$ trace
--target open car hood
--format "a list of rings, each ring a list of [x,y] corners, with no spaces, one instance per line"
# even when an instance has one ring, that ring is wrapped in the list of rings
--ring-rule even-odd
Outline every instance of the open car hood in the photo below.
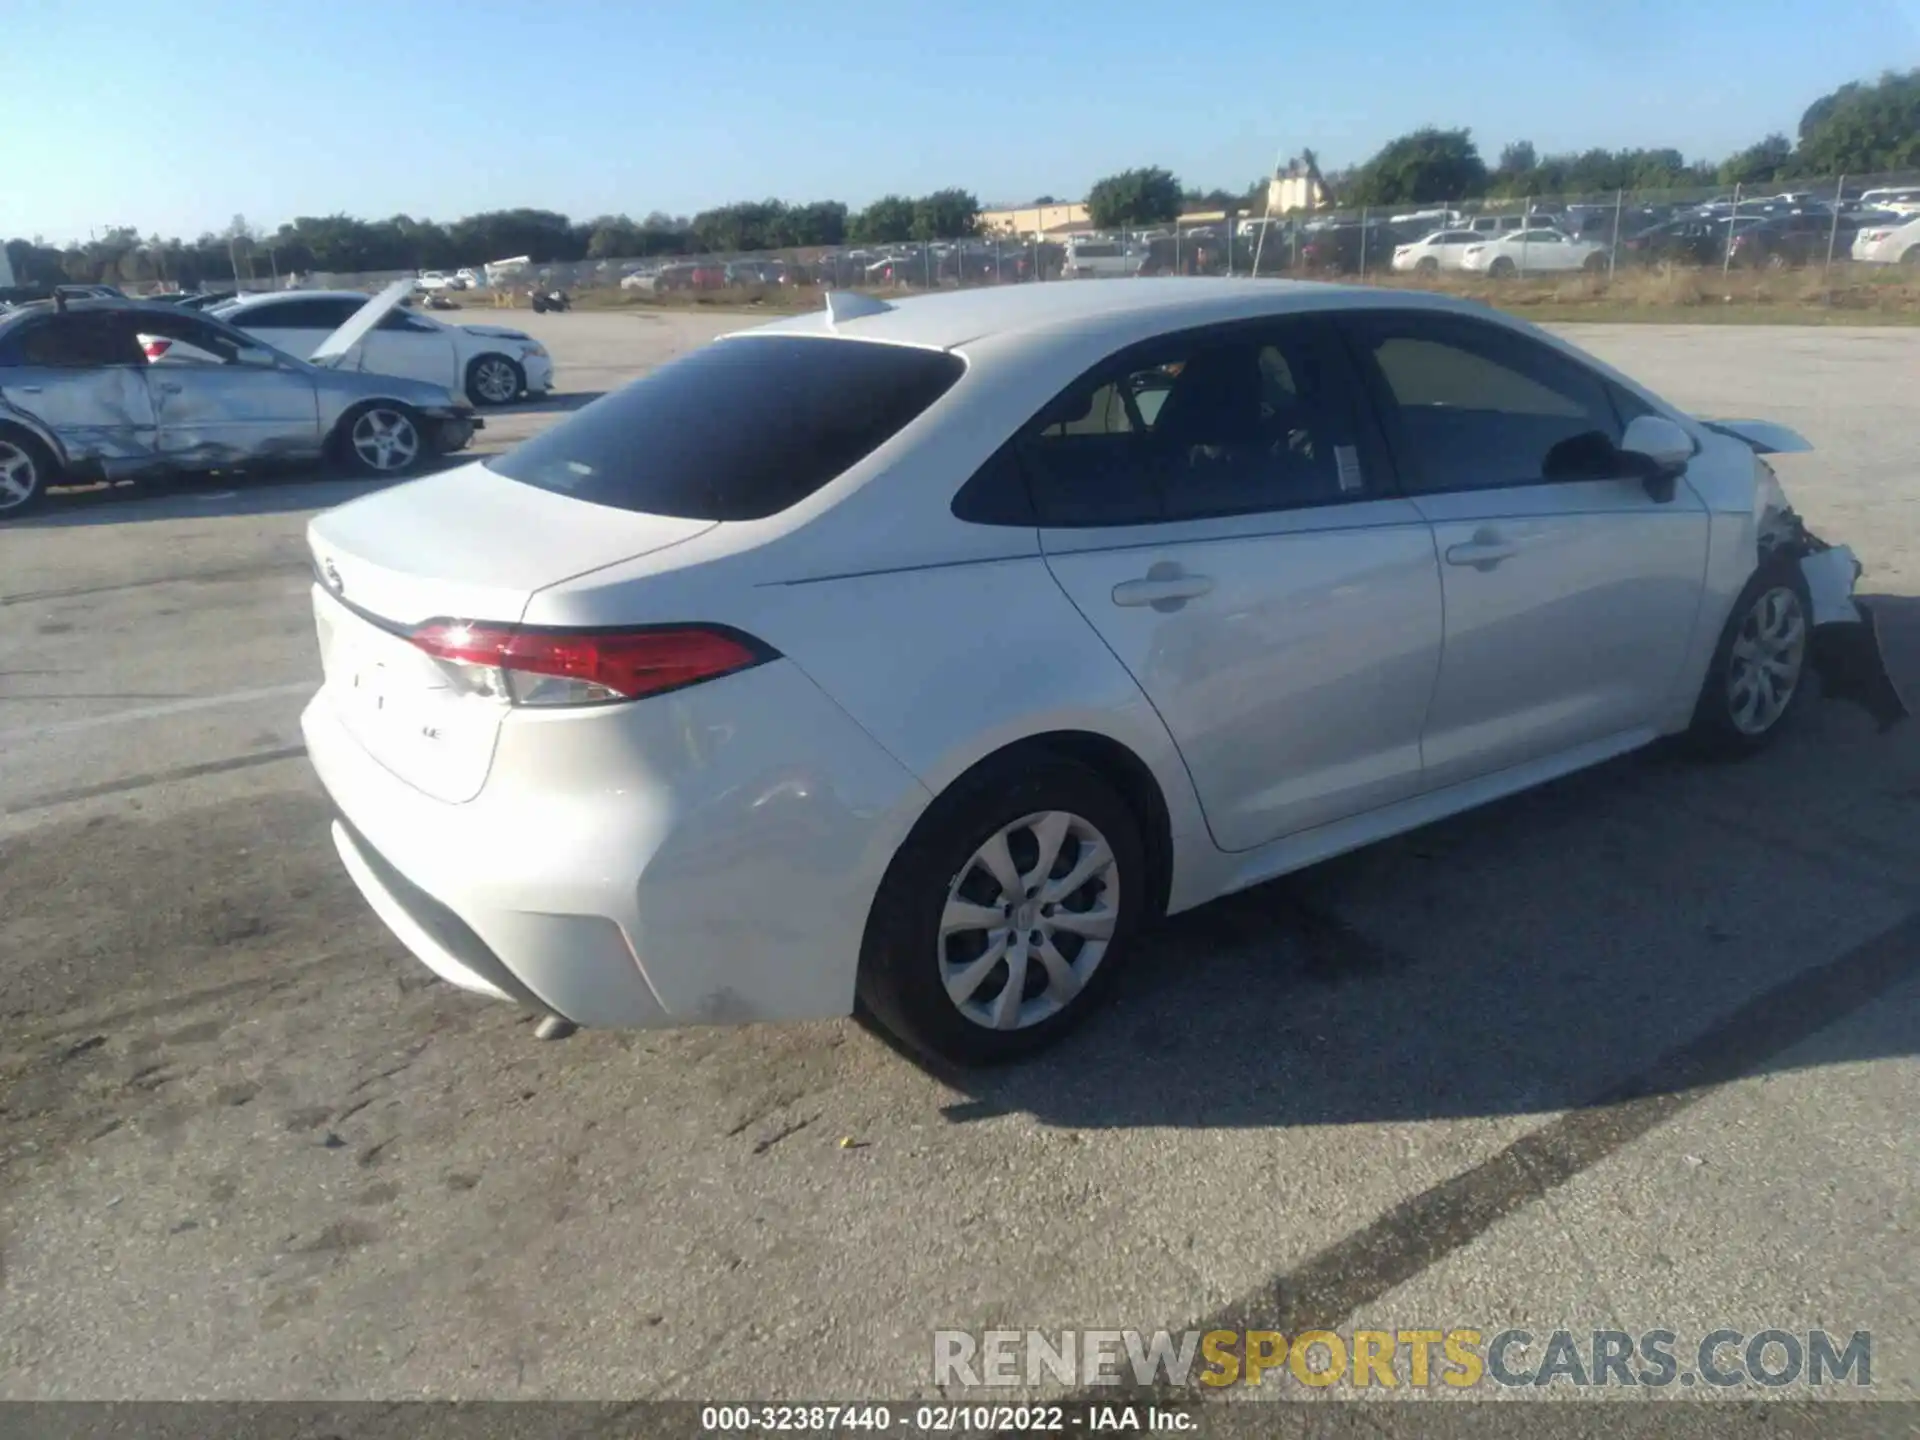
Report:
[[[1711,419],[1696,417],[1706,427],[1746,443],[1758,454],[1811,452],[1814,446],[1796,431],[1773,422],[1753,419]]]
[[[364,338],[413,291],[415,282],[409,278],[396,281],[370,298],[315,349],[309,358],[313,363],[329,367],[337,365],[340,359]]]

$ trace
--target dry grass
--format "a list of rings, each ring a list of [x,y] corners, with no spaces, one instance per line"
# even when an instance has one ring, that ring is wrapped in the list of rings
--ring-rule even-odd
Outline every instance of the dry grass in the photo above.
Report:
[[[1778,273],[1677,269],[1620,271],[1614,278],[1583,273],[1548,277],[1500,280],[1445,274],[1434,276],[1368,275],[1363,282],[1385,288],[1436,291],[1470,298],[1531,320],[1555,322],[1628,322],[1848,325],[1871,324],[1920,324],[1920,273],[1901,266],[1837,265],[1829,277],[1818,270]],[[584,309],[661,310],[788,314],[821,308],[820,291],[810,286],[771,286],[660,294],[612,289],[589,289],[575,292],[575,306]],[[918,293],[909,289],[872,292],[889,299]]]
[[[1904,267],[1836,266],[1830,276],[1816,270],[1778,273],[1684,269],[1634,270],[1613,276],[1579,274],[1498,281],[1461,275],[1368,277],[1367,283],[1387,288],[1424,289],[1465,296],[1530,319],[1562,321],[1658,321],[1683,323],[1920,324],[1920,275]]]

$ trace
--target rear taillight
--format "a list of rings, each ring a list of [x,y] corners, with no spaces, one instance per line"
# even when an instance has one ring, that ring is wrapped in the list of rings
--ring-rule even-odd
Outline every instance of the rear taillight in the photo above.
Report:
[[[478,691],[500,694],[521,706],[559,706],[615,703],[663,693],[751,667],[773,657],[774,651],[742,634],[713,627],[669,627],[615,631],[590,631],[513,627],[438,620],[422,625],[409,636],[413,644],[445,665],[469,672],[464,678]]]
[[[146,358],[150,361],[157,361],[166,355],[171,348],[173,342],[162,339],[149,339],[144,344],[143,348]]]

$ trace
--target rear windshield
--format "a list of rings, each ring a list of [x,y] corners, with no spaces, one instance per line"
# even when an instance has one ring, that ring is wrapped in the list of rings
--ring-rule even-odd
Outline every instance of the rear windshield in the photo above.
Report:
[[[775,515],[810,495],[878,448],[939,399],[964,370],[964,361],[946,352],[870,342],[795,336],[771,336],[720,340],[660,368],[487,463],[497,474],[596,504],[652,514],[710,520],[748,520]]]

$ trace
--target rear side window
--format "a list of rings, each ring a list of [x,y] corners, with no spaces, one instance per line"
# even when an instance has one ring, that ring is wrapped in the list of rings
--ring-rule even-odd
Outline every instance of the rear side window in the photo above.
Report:
[[[871,453],[935,403],[964,372],[964,362],[948,352],[861,341],[791,336],[725,339],[688,354],[589,406],[558,426],[485,463],[506,477],[593,503],[631,511],[696,519],[752,520],[777,514],[806,498]]]
[[[110,312],[59,313],[21,327],[6,347],[8,363],[33,367],[82,369],[118,365],[144,365],[146,359],[136,343],[131,323],[126,316]]]

